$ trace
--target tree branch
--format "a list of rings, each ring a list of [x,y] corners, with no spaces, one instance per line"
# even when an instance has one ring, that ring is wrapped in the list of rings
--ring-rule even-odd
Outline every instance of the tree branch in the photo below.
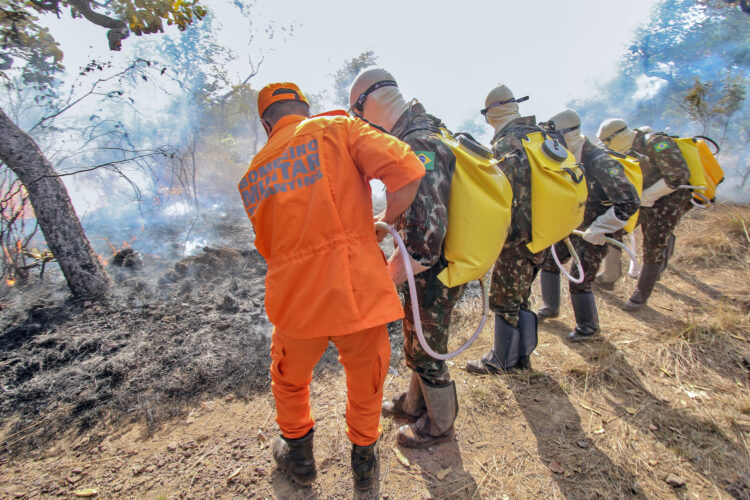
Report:
[[[122,28],[127,28],[127,24],[122,20],[112,18],[98,12],[95,12],[91,7],[89,0],[69,0],[69,4],[75,7],[78,12],[87,20],[99,26],[111,29]]]
[[[69,0],[69,4],[73,6],[83,17],[92,23],[110,29],[107,33],[107,38],[109,42],[110,50],[117,51],[121,50],[121,41],[129,36],[129,31],[127,23],[122,20],[113,18],[95,11],[92,9],[90,0]]]

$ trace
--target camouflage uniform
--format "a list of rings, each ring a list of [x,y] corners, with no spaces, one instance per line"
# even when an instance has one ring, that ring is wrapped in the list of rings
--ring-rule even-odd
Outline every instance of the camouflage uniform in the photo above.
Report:
[[[450,189],[456,159],[451,149],[434,136],[441,121],[425,112],[425,108],[417,103],[401,116],[392,129],[391,133],[408,144],[424,163],[426,172],[415,199],[409,209],[396,221],[395,226],[403,238],[408,251],[412,258],[429,269],[415,276],[416,289],[423,332],[426,340],[435,351],[441,353],[447,352],[451,314],[456,303],[464,291],[464,285],[451,288],[446,287],[436,276],[447,265],[442,257],[443,243],[447,230]],[[450,376],[446,363],[432,358],[423,349],[416,336],[411,309],[411,295],[405,283],[401,288],[405,298],[403,328],[406,365],[430,383],[439,385],[450,383]]]
[[[581,150],[582,165],[587,181],[588,193],[583,222],[579,229],[584,230],[613,205],[617,219],[625,221],[638,211],[640,200],[636,189],[626,176],[622,164],[586,139]],[[580,258],[584,274],[584,280],[580,285],[570,281],[569,287],[571,293],[589,292],[602,260],[607,252],[607,245],[594,245],[577,236],[572,236],[571,241]],[[555,245],[556,252],[559,260],[563,263],[570,259],[570,254],[566,245],[562,242]],[[545,271],[560,273],[558,268],[551,255],[546,260],[543,267]],[[578,278],[578,268],[573,265],[572,276]]]
[[[531,285],[544,260],[545,252],[532,253],[527,246],[531,241],[531,168],[521,141],[523,136],[542,130],[537,126],[535,116],[518,118],[505,125],[495,136],[492,141],[494,157],[500,160],[499,166],[507,177],[512,187],[514,198],[510,231],[493,271],[490,294],[490,307],[493,312],[500,315],[511,326],[517,326],[519,310],[529,308],[528,299],[531,292]]]
[[[641,158],[644,190],[663,177],[668,186],[672,188],[689,183],[689,169],[676,143],[664,133],[654,133],[647,137],[643,131],[636,130],[636,134],[629,154]],[[691,207],[692,193],[686,189],[676,189],[678,190],[657,200],[652,207],[641,207],[639,219],[643,235],[643,263],[662,263],[665,258],[667,243],[680,219]]]

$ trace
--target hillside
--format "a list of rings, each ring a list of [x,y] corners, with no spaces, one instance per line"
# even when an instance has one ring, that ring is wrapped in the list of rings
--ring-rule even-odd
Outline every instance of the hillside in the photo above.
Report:
[[[320,477],[312,487],[299,489],[273,467],[269,445],[277,433],[267,371],[270,328],[262,308],[263,261],[253,251],[222,249],[177,264],[156,279],[142,275],[120,275],[120,295],[107,304],[86,307],[56,299],[52,289],[38,289],[8,300],[0,328],[0,498],[72,497],[74,490],[94,487],[103,498],[338,498],[354,496],[349,469],[349,443],[344,432],[345,386],[343,373],[330,347],[312,382],[312,405],[317,422],[315,452]],[[451,366],[460,402],[456,441],[426,450],[401,450],[410,463],[408,467],[395,455],[395,431],[402,422],[382,418],[380,488],[365,498],[750,498],[750,372],[742,360],[750,351],[750,206],[723,204],[704,211],[692,210],[679,227],[676,251],[647,308],[631,315],[620,310],[635,282],[625,276],[612,291],[596,290],[603,336],[587,344],[570,344],[563,340],[574,322],[565,291],[561,317],[540,324],[540,341],[529,373],[474,377],[461,369],[466,360],[477,357],[491,345],[491,323],[476,343]],[[454,349],[468,337],[479,320],[480,301],[473,289],[454,314]],[[406,386],[409,377],[400,354],[399,329],[392,328],[393,364],[386,381],[386,397]]]

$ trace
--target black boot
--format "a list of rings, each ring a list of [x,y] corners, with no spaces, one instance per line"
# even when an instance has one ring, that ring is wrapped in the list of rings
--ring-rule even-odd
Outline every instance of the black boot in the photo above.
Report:
[[[660,268],[660,272],[664,272],[666,269],[668,264],[669,258],[673,255],[675,246],[676,238],[675,234],[671,234],[668,238],[664,252],[663,262]]]
[[[530,357],[538,343],[538,321],[537,314],[522,308],[519,312],[519,318],[518,329],[520,333],[520,341],[519,358],[517,366],[520,369],[531,369],[531,361]]]
[[[543,301],[543,306],[536,312],[539,319],[555,318],[559,316],[560,302],[560,274],[548,271],[542,271],[540,275],[541,292]]]
[[[407,418],[412,420],[416,420],[426,412],[425,404],[419,380],[419,376],[416,372],[412,372],[410,382],[407,391],[394,395],[391,401],[384,402],[382,406],[382,414],[388,416],[399,418]]]
[[[584,292],[582,293],[571,293],[571,300],[576,321],[576,325],[574,330],[570,332],[567,338],[570,341],[579,341],[588,339],[595,335],[599,332],[599,326],[597,310],[594,296],[592,292]]]
[[[273,457],[279,468],[289,473],[293,480],[302,485],[309,485],[315,481],[317,473],[313,453],[313,443],[314,429],[312,429],[304,437],[296,439],[289,439],[282,436],[275,439],[272,448]]]
[[[520,355],[520,339],[521,335],[519,329],[511,326],[503,319],[501,315],[495,314],[495,321],[494,345],[493,349],[484,354],[480,360],[472,360],[466,363],[466,369],[468,373],[479,374],[497,373],[503,370],[508,370],[518,364]]]
[[[641,272],[636,289],[623,307],[624,311],[631,312],[636,311],[645,305],[652,292],[654,287],[660,276],[662,263],[644,263]]]
[[[360,491],[368,490],[373,487],[377,477],[376,475],[378,456],[377,442],[367,446],[352,445],[351,458],[351,465],[355,488]]]

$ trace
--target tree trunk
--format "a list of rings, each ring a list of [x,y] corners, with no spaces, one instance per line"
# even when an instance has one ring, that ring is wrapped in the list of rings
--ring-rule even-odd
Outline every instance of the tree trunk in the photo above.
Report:
[[[85,235],[71,202],[66,187],[55,171],[52,165],[29,135],[25,133],[0,109],[0,158],[18,177],[25,187],[38,222],[50,249],[58,262],[74,296],[81,298],[100,298],[105,295],[112,282],[98,259]]]

